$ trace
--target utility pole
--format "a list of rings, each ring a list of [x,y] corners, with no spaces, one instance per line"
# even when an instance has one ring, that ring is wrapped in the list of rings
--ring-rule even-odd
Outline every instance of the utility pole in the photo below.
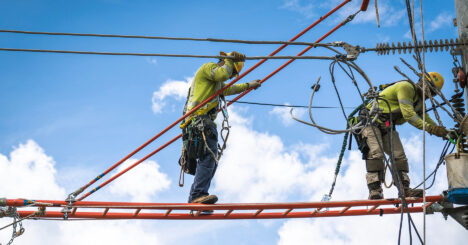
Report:
[[[468,0],[455,0],[456,19],[454,19],[454,23],[458,28],[458,35],[460,40],[464,40],[468,39]],[[468,56],[468,48],[464,47],[459,50],[460,51],[459,55],[461,56],[462,67],[464,72],[468,71],[468,62],[467,64]],[[466,88],[465,91],[465,102],[468,101],[468,92]]]

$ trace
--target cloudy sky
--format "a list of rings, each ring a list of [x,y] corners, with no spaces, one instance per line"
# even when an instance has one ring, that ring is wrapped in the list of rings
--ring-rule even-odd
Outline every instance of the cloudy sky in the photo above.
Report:
[[[190,59],[24,53],[0,51],[0,163],[0,197],[62,200],[69,193],[86,183],[180,117],[189,84],[199,66],[211,59]],[[149,1],[99,0],[74,2],[62,1],[4,1],[0,10],[0,29],[40,31],[142,35],[258,40],[288,40],[337,5],[340,1],[297,0],[216,2],[210,1]],[[219,196],[221,202],[272,202],[319,201],[329,189],[343,136],[331,136],[291,120],[287,108],[236,104],[229,108],[231,131],[228,146],[212,185],[211,192]],[[25,221],[26,233],[16,240],[14,244],[127,244],[131,243],[170,244],[376,244],[393,244],[397,242],[399,214],[381,217],[359,217],[285,220],[187,221],[88,221],[75,222]],[[264,56],[276,49],[276,45],[259,46],[223,43],[23,35],[0,33],[0,48],[52,49],[216,55],[220,51],[240,51],[249,56]],[[178,187],[178,159],[182,142],[176,142],[93,195],[88,200],[167,202],[186,202],[192,177],[186,177],[186,187]],[[308,104],[312,84],[321,76],[322,89],[316,94],[314,104],[324,106],[339,106],[328,72],[329,61],[297,60],[242,100],[247,101],[299,105]],[[379,2],[381,28],[377,28],[373,1],[368,11],[357,16],[355,20],[327,38],[324,42],[343,41],[370,48],[381,42],[409,42],[408,22],[403,0]],[[346,153],[333,200],[366,199],[365,166],[353,142],[353,150]],[[455,15],[453,1],[424,1],[424,23],[426,39],[457,38],[457,33],[451,22]],[[414,65],[411,55],[378,56],[373,53],[363,53],[356,62],[376,85],[402,79],[393,69],[396,64],[407,73],[412,74],[400,61],[400,56]],[[449,218],[446,222],[440,214],[427,215],[427,244],[466,244],[466,230]],[[411,169],[410,176],[415,184],[422,179],[422,134],[407,124],[398,128],[406,149]],[[453,94],[454,86],[451,82],[452,57],[446,53],[430,53],[426,55],[427,68],[441,73],[447,81],[443,91],[448,97]],[[359,8],[360,1],[355,0],[298,40],[313,42]],[[348,113],[360,103],[354,88],[341,72],[337,71],[337,83]],[[340,110],[331,108],[312,111],[318,123],[334,128],[343,128],[345,123]],[[111,173],[110,177],[180,133],[178,129],[173,129]],[[433,169],[441,151],[441,140],[428,136],[426,144],[428,171]],[[245,82],[264,77],[286,61],[272,59],[245,77]],[[443,166],[429,195],[437,195],[448,187]],[[279,55],[296,55],[304,47],[288,47]],[[7,242],[11,234],[9,229],[0,231],[0,243]],[[415,213],[413,217],[421,233],[423,216]],[[314,49],[307,55],[332,55],[325,50]],[[442,115],[444,126],[453,127],[453,121]],[[396,197],[395,189],[386,189],[385,197]],[[404,225],[402,242],[409,243],[407,229]],[[305,119],[306,111],[296,110],[294,114]],[[247,61],[245,67],[252,67],[256,61]],[[366,84],[359,78],[359,85],[366,90]],[[5,224],[12,220],[2,219],[0,223]],[[417,28],[422,26],[417,15]]]

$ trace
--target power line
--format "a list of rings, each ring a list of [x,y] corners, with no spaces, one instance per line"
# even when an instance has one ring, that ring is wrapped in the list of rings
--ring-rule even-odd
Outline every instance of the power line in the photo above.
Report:
[[[233,103],[248,104],[254,105],[269,106],[281,107],[296,108],[309,108],[309,106],[297,105],[276,104],[268,103],[253,102],[241,101],[233,101]],[[321,109],[332,108],[339,108],[341,107],[333,106],[313,106],[310,108],[317,108]],[[355,108],[353,107],[344,107],[347,108]],[[226,101],[230,102],[232,101],[228,100]]]
[[[33,49],[2,48],[0,48],[0,51],[26,52],[52,53],[77,54],[105,55],[122,56],[139,56],[162,57],[166,57],[189,58],[212,58],[217,59],[234,58],[231,56],[218,56],[202,55],[180,54],[169,54],[147,53],[137,53],[115,52],[107,52],[85,51],[59,50]],[[247,60],[276,59],[302,59],[325,60],[334,60],[342,57],[334,56],[250,56],[244,58]]]
[[[43,35],[66,36],[94,37],[122,38],[135,39],[142,39],[165,40],[192,41],[197,41],[220,42],[234,43],[251,44],[282,44],[295,45],[318,46],[332,46],[329,44],[320,44],[309,42],[301,42],[279,41],[263,41],[245,40],[231,39],[209,38],[198,38],[176,37],[155,36],[133,35],[102,34],[82,33],[51,32],[26,31],[18,30],[0,30],[1,33],[29,34],[36,35]]]

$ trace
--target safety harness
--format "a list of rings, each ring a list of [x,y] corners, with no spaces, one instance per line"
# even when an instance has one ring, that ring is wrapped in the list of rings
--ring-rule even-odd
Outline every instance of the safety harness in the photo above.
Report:
[[[217,165],[226,147],[226,143],[229,136],[230,127],[228,119],[227,104],[223,94],[217,97],[217,103],[211,103],[215,106],[211,106],[209,110],[203,110],[199,112],[195,112],[195,115],[189,117],[181,123],[183,145],[180,158],[178,162],[181,168],[179,179],[179,186],[183,188],[184,182],[184,173],[195,175],[198,160],[209,152]],[[224,118],[222,123],[221,136],[223,142],[223,146],[217,145],[217,153],[216,155],[208,145],[207,140],[207,135],[209,126],[214,123],[213,120],[216,116],[218,110],[221,110]],[[185,114],[187,109],[188,98],[190,94],[190,88],[188,93],[186,105],[185,103],[183,114]]]
[[[390,132],[391,126],[395,131],[395,122],[403,117],[400,109],[395,110],[391,110],[387,113],[383,113],[378,110],[376,115],[369,115],[372,114],[368,108],[364,105],[359,112],[358,116],[351,119],[349,124],[353,125],[359,122],[363,122],[364,125],[372,124],[372,125],[380,128],[381,133],[383,137]],[[351,134],[354,135],[359,149],[361,151],[363,160],[367,160],[370,149],[368,145],[365,136],[364,138],[360,132]],[[378,88],[379,93],[393,85],[402,81],[394,82],[380,85]],[[413,87],[415,91],[415,96],[414,94],[413,101],[416,101],[416,96],[420,93],[420,89],[417,85],[410,81],[408,81]],[[413,105],[416,112],[420,111],[422,108],[422,100],[420,99]],[[384,185],[388,188],[392,187],[393,182],[387,185],[385,181],[385,173],[388,167],[387,163],[383,172],[383,177],[382,177]],[[373,120],[369,122],[370,117],[371,118],[379,119],[377,120]]]

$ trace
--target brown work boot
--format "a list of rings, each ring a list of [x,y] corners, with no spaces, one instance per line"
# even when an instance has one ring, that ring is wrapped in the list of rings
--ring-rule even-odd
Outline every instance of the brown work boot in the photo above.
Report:
[[[380,185],[380,183],[374,183],[370,185],[368,185],[369,191],[369,198],[370,200],[374,200],[383,199],[384,198],[383,193],[383,191]]]
[[[367,187],[368,185],[369,193],[369,197],[367,197],[371,200],[383,199],[383,191],[381,186],[381,182],[379,176],[379,172],[368,172],[366,175]]]
[[[404,191],[405,195],[405,197],[410,197],[419,198],[423,196],[423,190],[421,189],[413,189],[409,187],[410,185],[410,181],[409,177],[406,172],[400,171],[400,176]]]
[[[422,189],[418,189],[404,188],[405,196],[406,197],[410,197],[419,198],[423,197],[423,191]]]
[[[193,202],[191,203],[211,204],[215,204],[218,200],[218,197],[215,195],[206,195],[197,198],[191,201]]]

